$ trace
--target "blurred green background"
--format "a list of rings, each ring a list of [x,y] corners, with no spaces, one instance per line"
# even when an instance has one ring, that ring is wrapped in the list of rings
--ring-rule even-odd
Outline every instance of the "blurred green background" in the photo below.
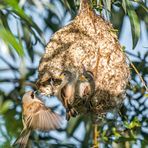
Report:
[[[34,89],[34,84],[37,79],[37,70],[40,58],[44,52],[44,49],[52,34],[66,24],[75,17],[79,7],[79,0],[1,0],[0,3],[0,148],[9,148],[19,134],[22,128],[21,115],[21,98],[25,91],[30,89]],[[103,122],[98,125],[99,132],[99,144],[101,148],[111,147],[118,148],[141,148],[148,147],[148,93],[145,88],[138,75],[131,66],[131,79],[129,85],[128,84],[127,96],[117,118],[113,113],[108,113]],[[123,47],[125,52],[137,69],[147,85],[148,81],[148,0],[92,0],[91,4],[96,13],[102,15],[107,20],[111,22],[117,31],[119,39]],[[29,145],[33,147],[43,148],[44,147],[91,147],[93,143],[93,129],[90,118],[80,116],[72,119],[67,123],[64,119],[62,129],[56,131],[52,131],[48,133],[33,132],[30,138]],[[64,116],[64,110],[61,104],[55,98],[54,97],[49,104],[58,112]]]

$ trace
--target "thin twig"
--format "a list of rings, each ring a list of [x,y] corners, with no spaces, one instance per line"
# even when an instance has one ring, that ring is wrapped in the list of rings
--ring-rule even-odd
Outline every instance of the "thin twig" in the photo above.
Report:
[[[145,82],[137,69],[128,56],[126,54],[127,59],[129,60],[130,64],[135,71],[139,77],[141,81],[147,92],[148,92],[148,87],[147,87]]]
[[[128,51],[125,51],[127,54],[135,58],[139,58],[138,59],[140,58],[136,55]]]
[[[11,79],[13,78],[9,79],[0,79],[0,82],[3,83],[7,82],[10,83],[8,82],[12,83],[16,83],[20,80],[16,79]]]
[[[30,86],[35,89],[37,89],[37,87],[35,83],[36,82],[24,82],[23,85],[26,86]]]
[[[12,65],[4,58],[1,56],[0,55],[0,59],[8,65],[12,70],[17,71],[19,70]]]
[[[137,69],[130,59],[127,55],[123,50],[121,47],[120,50],[124,53],[128,60],[131,66],[135,71],[139,77],[142,83],[146,90],[146,92],[148,92],[148,88],[145,82]]]
[[[98,126],[99,125],[95,124],[93,126],[93,148],[98,148],[99,147],[98,136],[99,138]]]

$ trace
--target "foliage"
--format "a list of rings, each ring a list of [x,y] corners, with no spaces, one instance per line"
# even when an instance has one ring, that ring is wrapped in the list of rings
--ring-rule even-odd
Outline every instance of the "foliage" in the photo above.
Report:
[[[1,49],[0,60],[1,64],[0,69],[0,141],[0,147],[10,147],[10,145],[19,134],[22,127],[21,120],[21,97],[25,91],[29,88],[35,89],[34,84],[37,78],[37,69],[39,60],[44,51],[46,37],[49,41],[50,35],[66,24],[71,19],[75,16],[79,3],[78,1],[68,0],[51,0],[49,1],[45,0],[39,1],[41,0],[1,0],[0,7],[0,51]],[[118,116],[114,115],[110,113],[104,121],[100,124],[98,126],[100,133],[99,140],[103,147],[118,145],[119,147],[123,146],[132,145],[139,142],[141,147],[148,145],[148,134],[147,130],[148,122],[147,116],[148,110],[148,104],[146,91],[137,74],[131,67],[131,81],[127,93],[127,98]],[[98,0],[100,1],[92,0],[91,3],[96,12],[112,22],[115,29],[118,29],[118,34],[120,39],[122,33],[121,29],[125,29],[123,25],[124,20],[128,17],[130,21],[133,45],[133,49],[135,48],[142,33],[140,29],[140,23],[143,22],[148,30],[148,10],[146,1],[136,0]],[[71,147],[88,147],[88,145],[92,145],[92,127],[91,120],[86,117],[80,116],[67,122],[67,126],[57,131],[59,135],[67,135],[62,138],[51,133],[33,133],[31,139],[32,139],[31,143],[36,146],[41,147],[52,144],[52,147],[62,146]],[[132,62],[137,68],[146,83],[148,82],[147,76],[148,72],[148,51],[144,53],[140,51],[137,53],[126,49],[125,51],[132,60]]]

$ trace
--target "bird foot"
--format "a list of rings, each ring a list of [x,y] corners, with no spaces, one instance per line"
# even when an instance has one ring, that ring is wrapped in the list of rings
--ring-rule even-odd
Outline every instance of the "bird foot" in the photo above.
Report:
[[[75,117],[79,114],[78,113],[73,107],[71,110],[72,111],[70,111],[72,116]]]
[[[66,108],[66,113],[67,113],[71,110],[69,108]]]
[[[85,108],[86,106],[87,112],[88,112],[92,110],[93,108],[92,102],[90,101],[85,101],[84,104]]]
[[[79,114],[78,113],[74,108],[71,109],[66,112],[66,120],[69,121],[70,117],[75,117]]]
[[[70,114],[68,113],[66,113],[66,119],[68,122],[70,118]]]

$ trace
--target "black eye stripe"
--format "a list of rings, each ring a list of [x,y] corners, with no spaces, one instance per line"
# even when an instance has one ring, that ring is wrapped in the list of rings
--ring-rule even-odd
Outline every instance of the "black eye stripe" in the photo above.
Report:
[[[91,71],[87,71],[88,76],[89,74],[93,79],[94,76],[92,72]]]

